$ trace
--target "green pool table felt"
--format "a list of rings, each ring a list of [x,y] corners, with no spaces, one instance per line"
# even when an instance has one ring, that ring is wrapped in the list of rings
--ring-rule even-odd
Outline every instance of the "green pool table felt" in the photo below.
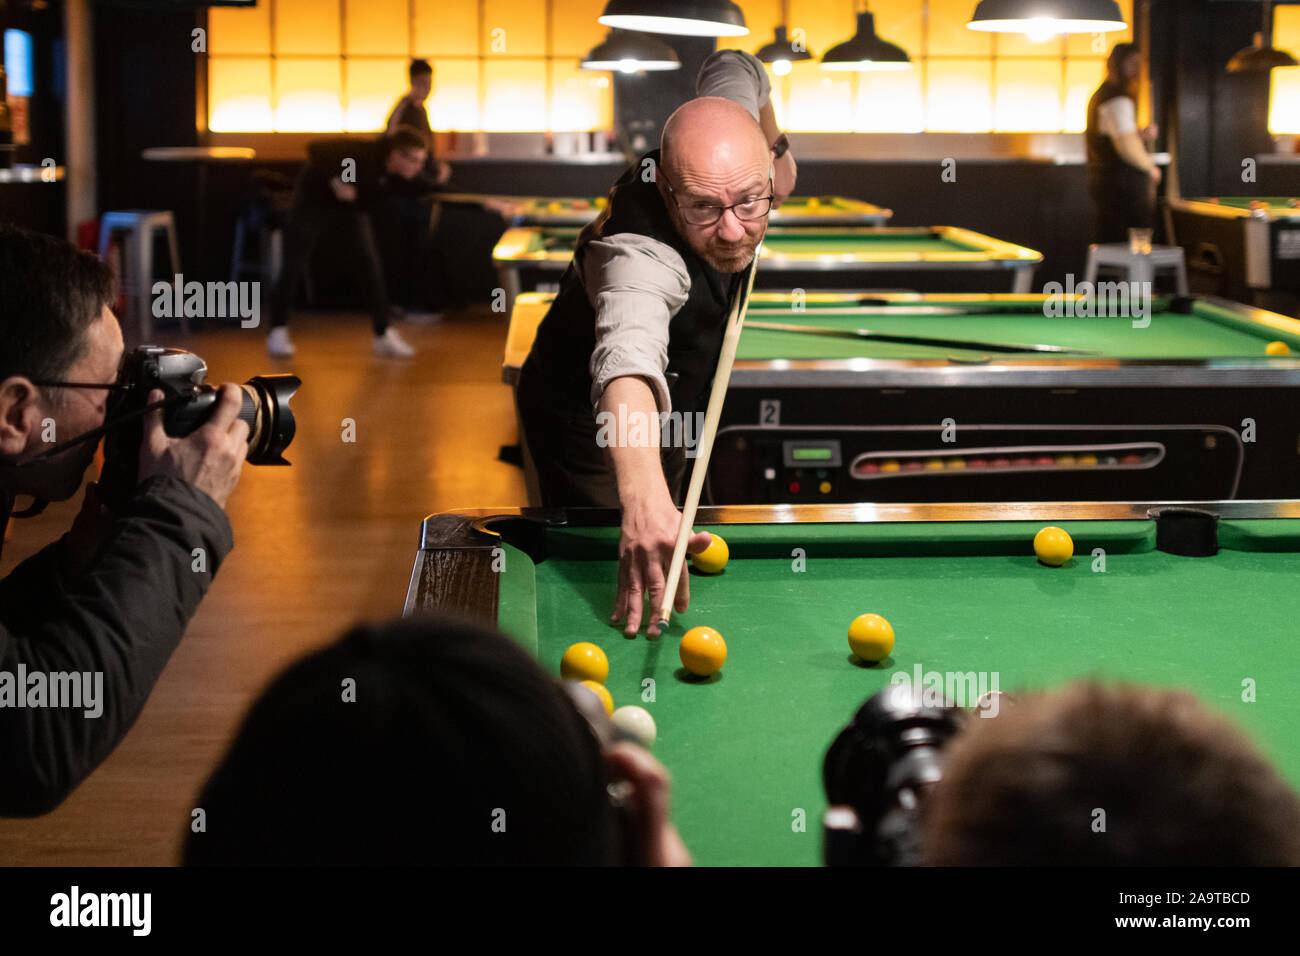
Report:
[[[658,640],[629,639],[608,623],[616,579],[617,528],[547,530],[548,559],[538,563],[509,546],[500,586],[499,624],[557,674],[562,651],[575,641],[593,641],[605,650],[612,664],[607,684],[617,705],[636,703],[652,712],[660,735],[653,751],[673,775],[672,814],[697,864],[816,865],[821,853],[820,818],[826,806],[820,776],[824,750],[861,703],[899,672],[996,672],[999,690],[1026,691],[1090,675],[1187,689],[1244,727],[1294,784],[1300,785],[1300,547],[1300,520],[1221,522],[1219,555],[1199,560],[1155,551],[1153,521],[1061,522],[1075,539],[1075,556],[1063,569],[1038,565],[1030,544],[1041,523],[1001,522],[822,525],[735,525],[709,529],[726,536],[733,557],[722,574],[690,577],[692,605]],[[704,683],[683,680],[677,646],[683,630],[703,623],[717,628],[728,642],[728,659],[720,675]],[[878,612],[891,621],[898,638],[892,657],[872,668],[853,662],[845,639],[849,622],[863,612]],[[1257,681],[1258,702],[1243,703],[1243,680]],[[806,570],[794,571],[792,549],[806,549]],[[1093,548],[1105,549],[1105,572],[1093,571]],[[654,702],[642,699],[645,678],[655,681]],[[793,825],[806,813],[806,831]]]
[[[1132,317],[1046,317],[1037,310],[976,312],[966,315],[911,315],[831,314],[837,306],[809,302],[805,312],[794,314],[757,303],[749,305],[745,321],[796,324],[852,330],[866,328],[876,332],[1004,342],[1048,344],[1097,351],[1107,358],[1210,359],[1233,357],[1263,358],[1265,346],[1274,340],[1286,342],[1295,353],[1300,353],[1300,336],[1242,321],[1239,316],[1207,303],[1197,303],[1191,315],[1153,309],[1150,326],[1134,329]],[[736,356],[738,360],[879,358],[942,359],[962,352],[946,346],[934,347],[826,337],[748,328],[742,333]]]

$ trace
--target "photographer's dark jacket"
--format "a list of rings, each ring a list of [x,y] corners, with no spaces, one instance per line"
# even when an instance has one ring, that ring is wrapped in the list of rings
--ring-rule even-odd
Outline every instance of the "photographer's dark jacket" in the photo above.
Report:
[[[84,572],[70,577],[59,564],[63,538],[21,563],[0,582],[0,675],[41,672],[99,672],[103,673],[102,712],[97,718],[86,717],[82,708],[0,706],[0,815],[29,816],[50,812],[109,755],[134,723],[220,565],[234,545],[227,514],[207,494],[177,478],[154,477],[143,483]],[[13,503],[0,491],[0,529],[7,522]],[[205,570],[195,571],[195,548],[204,550]]]

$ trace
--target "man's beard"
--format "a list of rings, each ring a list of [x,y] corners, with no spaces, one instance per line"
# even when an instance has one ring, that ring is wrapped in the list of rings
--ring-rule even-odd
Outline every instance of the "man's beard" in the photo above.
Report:
[[[749,265],[753,258],[754,248],[746,244],[738,244],[734,249],[729,250],[721,257],[708,250],[699,252],[707,264],[716,271],[726,274],[736,273],[744,270]]]
[[[757,247],[757,241],[737,243],[723,250],[722,255],[715,253],[713,244],[700,249],[689,238],[689,227],[670,201],[666,205],[672,222],[679,235],[686,240],[691,249],[705,261],[713,270],[726,274],[737,273],[747,268],[753,258],[754,251]]]

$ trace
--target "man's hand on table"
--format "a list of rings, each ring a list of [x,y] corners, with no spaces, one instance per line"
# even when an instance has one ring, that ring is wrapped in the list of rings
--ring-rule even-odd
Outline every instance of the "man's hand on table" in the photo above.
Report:
[[[662,491],[635,498],[624,506],[621,532],[618,592],[610,621],[615,622],[626,619],[625,634],[634,635],[639,631],[647,595],[649,599],[649,637],[660,634],[656,619],[663,602],[669,567],[682,517],[661,480]],[[675,613],[686,612],[689,602],[689,573],[683,567],[673,605]],[[698,553],[708,546],[710,539],[708,532],[695,532],[688,541],[687,553]]]

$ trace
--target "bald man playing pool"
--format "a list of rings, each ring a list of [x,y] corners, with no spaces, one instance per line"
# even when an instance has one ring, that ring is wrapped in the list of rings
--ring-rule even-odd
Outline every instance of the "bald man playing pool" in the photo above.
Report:
[[[696,86],[700,96],[677,109],[665,124],[659,149],[646,154],[614,184],[605,211],[578,236],[573,258],[521,371],[517,395],[525,442],[536,466],[543,505],[617,507],[622,510],[618,591],[611,621],[625,621],[626,634],[639,631],[647,598],[659,609],[681,516],[678,508],[686,467],[685,441],[699,436],[698,422],[706,407],[730,307],[766,229],[768,212],[792,193],[797,169],[770,105],[770,82],[762,65],[748,53],[718,51],[705,62]],[[678,613],[687,609],[689,575],[682,574],[673,605]],[[691,424],[660,433],[660,413]],[[708,545],[708,533],[699,533],[688,544],[692,554]],[[647,634],[659,634],[652,611]]]

